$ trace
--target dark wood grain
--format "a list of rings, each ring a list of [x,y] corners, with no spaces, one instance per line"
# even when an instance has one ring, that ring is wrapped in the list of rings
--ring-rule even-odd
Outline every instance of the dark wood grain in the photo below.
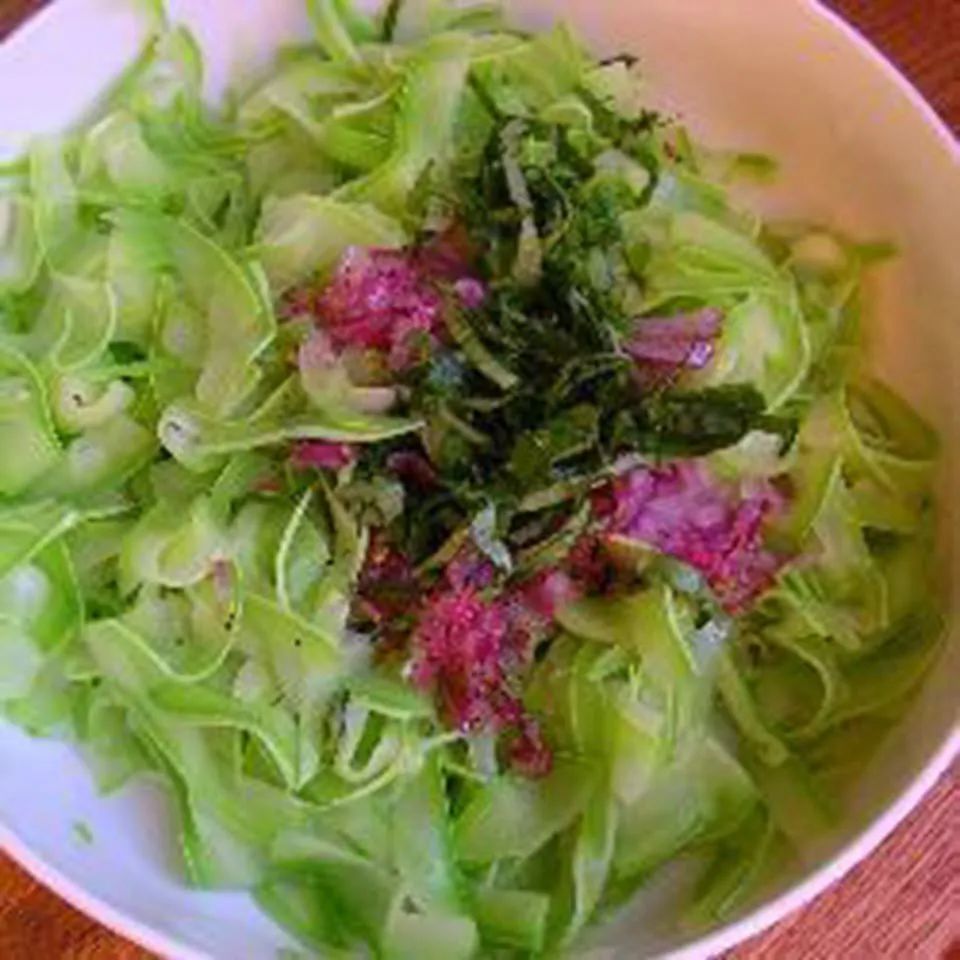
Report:
[[[876,853],[818,899],[762,935],[730,952],[726,960],[960,960],[960,768],[955,767],[911,816]],[[834,0],[829,4],[855,25],[909,77],[954,131],[960,130],[960,0]],[[62,902],[0,854],[0,960],[150,960],[150,954],[125,941]],[[0,0],[0,39],[46,1],[42,0]]]
[[[960,960],[960,765],[955,767],[917,809],[875,853],[807,907],[792,914],[764,934],[729,952],[725,960],[942,960]]]
[[[34,12],[47,4],[48,0],[0,0],[0,38],[5,36]]]
[[[833,8],[855,26],[904,73],[934,107],[955,134],[960,130],[960,2],[956,0],[830,0],[825,4]]]

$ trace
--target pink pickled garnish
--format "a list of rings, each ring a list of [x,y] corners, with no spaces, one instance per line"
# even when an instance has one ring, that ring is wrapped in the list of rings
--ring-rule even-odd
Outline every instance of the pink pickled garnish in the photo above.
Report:
[[[502,660],[507,624],[501,606],[484,600],[474,588],[468,587],[442,590],[429,599],[422,612],[413,636],[414,657],[411,667],[411,677],[418,686],[434,690],[450,723],[458,729],[468,731],[491,725],[498,728],[503,721],[501,700],[505,681]]]
[[[327,330],[335,346],[341,350],[353,346],[376,349],[387,353],[391,368],[399,371],[417,360],[419,348],[430,343],[432,337],[439,333],[443,323],[443,301],[439,292],[424,275],[411,255],[403,251],[355,248],[347,250],[330,284],[317,301],[318,318]]]
[[[618,572],[605,546],[605,539],[597,534],[589,533],[581,536],[574,544],[567,556],[565,565],[571,577],[581,590],[587,593],[605,592],[615,581]],[[598,509],[599,498],[595,497],[593,501],[595,514],[602,518],[609,515]]]
[[[500,601],[508,625],[503,656],[505,670],[511,673],[521,671],[531,664],[538,644],[549,635],[552,625],[550,621],[532,609],[524,597],[522,585],[518,585],[502,594]]]
[[[485,589],[493,583],[496,571],[491,561],[481,553],[473,544],[469,543],[459,550],[447,566],[444,574],[446,581],[455,591],[468,587],[479,589]]]
[[[552,768],[552,755],[535,720],[527,713],[521,701],[511,691],[512,672],[522,665],[517,649],[518,614],[540,619],[515,597],[489,599],[480,592],[494,572],[488,562],[466,550],[446,569],[444,577],[423,605],[411,639],[412,656],[409,673],[414,684],[435,694],[446,721],[464,733],[485,728],[507,734],[509,763],[519,772],[532,777],[545,775]]]
[[[511,764],[514,770],[532,779],[540,778],[548,775],[553,767],[553,754],[544,739],[538,723],[528,716],[522,721],[519,734],[510,744],[509,753]]]
[[[698,311],[667,317],[648,317],[635,320],[630,334],[623,347],[638,363],[637,372],[641,385],[650,385],[669,381],[684,369],[701,369],[712,360],[715,352],[715,342],[721,331],[723,318],[722,312],[714,308],[704,308]]]
[[[480,308],[486,297],[486,289],[482,282],[473,277],[465,277],[457,280],[454,284],[454,290],[463,306],[471,310]]]
[[[300,345],[297,352],[297,366],[309,375],[317,375],[328,374],[339,365],[339,359],[330,336],[324,331],[317,329],[313,329]]]
[[[389,624],[408,612],[417,599],[419,590],[414,568],[408,557],[394,546],[381,529],[374,529],[371,534],[363,565],[358,578],[357,593],[358,606],[365,615],[376,623]]]
[[[759,482],[749,491],[716,481],[701,462],[681,461],[663,467],[634,469],[615,480],[608,491],[613,505],[605,519],[608,532],[621,534],[641,541],[692,566],[703,575],[724,608],[733,613],[743,610],[753,599],[769,587],[786,558],[767,549],[764,543],[764,523],[782,507],[783,497],[770,483]]]
[[[412,450],[401,450],[388,455],[386,463],[387,468],[402,481],[422,490],[429,490],[436,487],[438,483],[438,475],[434,467],[424,455]]]
[[[327,332],[337,355],[349,349],[374,350],[386,356],[390,369],[401,372],[419,361],[443,333],[445,304],[440,285],[450,285],[463,306],[473,310],[481,305],[487,293],[482,282],[471,274],[469,265],[474,253],[464,229],[455,225],[423,246],[398,250],[354,247],[347,249],[330,283],[323,289],[309,284],[286,293],[280,312],[287,319],[312,318]]]
[[[550,568],[512,586],[503,593],[500,600],[508,623],[504,662],[508,670],[515,671],[524,669],[532,663],[537,646],[554,632],[554,617],[559,609],[582,596],[583,591],[567,572],[558,568]]]
[[[546,620],[552,620],[559,609],[580,598],[582,590],[568,573],[557,568],[550,568],[539,573],[522,585],[522,596],[525,603],[534,613]]]
[[[294,444],[290,458],[291,465],[296,469],[338,470],[353,463],[356,458],[356,450],[351,444],[321,441],[301,441]]]

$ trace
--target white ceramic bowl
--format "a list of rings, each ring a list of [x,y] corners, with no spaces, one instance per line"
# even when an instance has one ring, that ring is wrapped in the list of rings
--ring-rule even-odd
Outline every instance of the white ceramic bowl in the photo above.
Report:
[[[938,426],[946,444],[943,491],[956,490],[960,423],[955,397],[960,354],[960,273],[955,264],[960,238],[960,154],[946,130],[908,84],[854,32],[809,0],[515,0],[511,8],[523,22],[540,26],[556,15],[567,16],[601,52],[636,51],[645,64],[655,102],[678,111],[708,142],[772,152],[782,160],[783,180],[760,201],[771,212],[817,218],[865,236],[890,238],[904,255],[877,278],[872,294],[877,322],[875,349],[879,366]],[[106,800],[97,796],[79,758],[65,745],[32,740],[0,724],[0,845],[67,900],[125,935],[168,957],[272,960],[288,940],[242,895],[191,892],[180,883],[170,850],[171,826],[162,798],[143,784]],[[916,702],[862,776],[845,829],[793,875],[782,877],[755,907],[723,928],[693,941],[669,930],[661,904],[640,903],[594,937],[591,958],[708,957],[740,941],[812,898],[872,850],[914,806],[959,750],[956,677],[960,676],[960,630],[955,625],[947,651]],[[126,0],[60,0],[0,48],[0,158],[18,149],[32,133],[60,128],[93,109],[98,95],[135,53],[144,28]],[[180,0],[169,5],[194,28],[208,56],[210,95],[220,92],[237,69],[257,69],[279,44],[304,34],[303,0]],[[954,610],[960,609],[960,589],[950,563],[958,515],[945,495],[942,522],[945,594]],[[75,824],[90,825],[93,843],[79,842]]]

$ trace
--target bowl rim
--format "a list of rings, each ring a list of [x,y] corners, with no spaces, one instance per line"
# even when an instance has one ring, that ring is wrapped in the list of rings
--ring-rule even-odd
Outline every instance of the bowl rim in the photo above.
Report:
[[[757,935],[808,904],[870,856],[883,841],[894,832],[960,756],[960,716],[942,743],[934,750],[902,793],[826,862],[790,888],[744,916],[694,940],[680,948],[657,955],[649,960],[708,960]],[[131,916],[104,897],[92,893],[40,856],[9,827],[0,821],[0,849],[37,881],[74,908],[121,936],[158,955],[173,960],[218,960],[210,954]],[[949,159],[960,163],[960,142],[951,132],[946,122],[893,61],[841,15],[826,5],[826,0],[790,0],[810,16],[819,20],[846,42],[852,54],[878,72],[923,121]],[[3,40],[4,44],[27,34],[57,16],[58,5],[52,4],[37,11]]]

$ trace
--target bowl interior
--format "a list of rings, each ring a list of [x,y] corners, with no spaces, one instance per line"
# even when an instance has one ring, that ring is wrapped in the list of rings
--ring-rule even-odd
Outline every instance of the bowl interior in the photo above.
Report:
[[[957,306],[960,302],[960,272],[954,268],[960,205],[957,151],[920,102],[860,40],[807,0],[704,2],[700,0],[516,0],[509,6],[524,25],[543,26],[560,15],[570,20],[600,53],[635,52],[646,69],[653,103],[677,114],[711,145],[771,152],[782,162],[779,183],[748,198],[770,214],[824,221],[863,238],[885,238],[897,244],[902,255],[870,279],[872,348],[879,370],[932,420],[944,438],[943,492],[955,489],[960,423],[952,390],[960,365]],[[167,954],[270,959],[289,941],[241,895],[186,891],[178,877],[164,798],[149,784],[139,784],[115,797],[99,798],[77,754],[62,744],[33,741],[0,723],[0,842],[85,909]],[[905,813],[957,747],[955,678],[960,670],[960,635],[954,629],[942,660],[906,716],[878,750],[850,797],[849,816],[836,836],[765,890],[759,912],[754,908],[717,935],[696,940],[673,929],[669,907],[670,879],[595,936],[591,956],[644,956],[679,951],[702,957],[742,937],[811,895],[866,851]],[[59,129],[95,109],[99,95],[137,51],[145,25],[124,0],[63,0],[0,49],[0,161],[38,132]],[[302,0],[179,0],[168,5],[192,26],[207,54],[209,92],[216,97],[236,75],[258,70],[280,45],[306,34]],[[958,515],[944,494],[941,521],[944,593],[951,610],[958,604],[958,585],[951,568]],[[93,842],[82,842],[76,824],[90,825]]]

